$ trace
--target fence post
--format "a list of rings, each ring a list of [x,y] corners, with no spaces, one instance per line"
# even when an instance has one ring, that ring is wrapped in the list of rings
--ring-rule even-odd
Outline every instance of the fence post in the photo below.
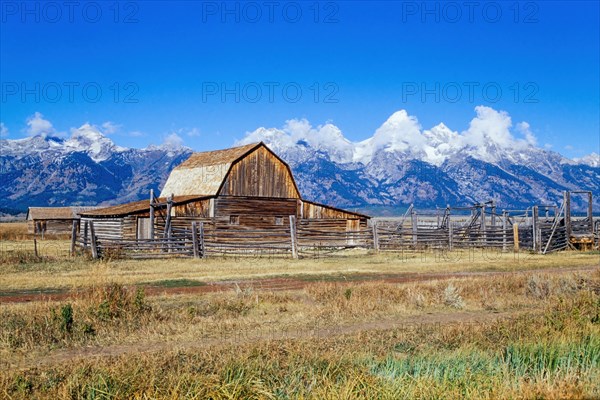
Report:
[[[169,252],[171,251],[171,212],[173,200],[173,195],[172,195],[167,198],[166,218],[165,222],[165,226],[163,236],[164,239],[167,239],[166,246],[166,251]]]
[[[84,224],[84,229],[83,242],[83,246],[87,251],[88,241],[88,221],[85,221]]]
[[[199,249],[198,238],[197,225],[196,221],[192,221],[192,234],[193,250],[193,254],[194,258],[199,258]]]
[[[514,246],[514,252],[519,252],[519,236],[518,225],[516,222],[514,225],[513,223],[513,228]]]
[[[534,252],[538,251],[540,246],[538,246],[538,243],[541,242],[540,238],[538,237],[539,233],[539,229],[538,227],[539,223],[538,218],[538,207],[537,205],[532,207],[532,231],[533,241],[532,245],[533,249]]]
[[[567,241],[570,245],[571,241],[572,228],[571,221],[571,199],[570,192],[568,191],[564,191],[564,199],[563,201],[565,209],[564,211],[565,213],[565,222]]]
[[[296,259],[298,258],[297,245],[297,240],[296,223],[296,219],[294,215],[290,215],[289,218],[290,225],[291,245],[292,256],[295,260]]]
[[[199,237],[199,250],[200,256],[201,258],[205,258],[207,253],[205,245],[204,225],[204,223],[200,221],[200,225],[199,230],[200,228]]]
[[[411,213],[411,221],[412,233],[412,237],[413,245],[417,247],[418,236],[417,238],[418,233],[417,224],[417,215],[416,211],[413,210]]]
[[[593,200],[592,193],[591,191],[587,193],[588,195],[588,201],[587,218],[589,226],[589,232],[592,236],[592,238],[594,233],[593,220]],[[593,243],[592,246],[593,248]]]
[[[377,221],[375,221],[372,223],[373,241],[373,247],[375,251],[379,251],[379,244],[377,228]]]
[[[449,219],[448,224],[448,239],[449,251],[452,251],[453,247],[453,227],[451,222]]]
[[[153,189],[150,189],[150,200],[149,221],[149,237],[150,239],[154,239],[154,221],[155,217],[154,202],[154,193]]]
[[[92,258],[94,259],[98,259],[98,253],[97,242],[94,228],[93,221],[89,221],[90,228],[91,246],[92,254]]]
[[[506,232],[507,226],[507,212],[503,209],[502,216],[502,248],[503,252],[507,252],[507,236]]]
[[[486,206],[484,202],[480,207],[481,207],[481,212],[480,231],[482,247],[486,247],[487,245],[486,224],[486,216],[485,214],[486,210]]]
[[[74,256],[75,254],[75,247],[77,235],[77,230],[78,220],[73,220],[72,227],[71,247],[70,248],[71,256]]]
[[[34,254],[36,258],[38,257],[37,240],[34,236]]]

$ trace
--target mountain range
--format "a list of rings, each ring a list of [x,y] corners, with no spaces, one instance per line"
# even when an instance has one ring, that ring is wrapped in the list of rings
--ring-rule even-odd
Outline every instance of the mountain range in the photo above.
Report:
[[[430,129],[423,129],[416,118],[403,110],[395,112],[368,139],[358,142],[349,141],[332,122],[314,127],[306,120],[291,119],[281,128],[259,128],[246,134],[236,145],[263,141],[290,165],[303,197],[330,205],[361,210],[371,214],[394,213],[412,203],[419,208],[444,207],[448,204],[462,206],[494,199],[500,208],[521,209],[537,204],[560,204],[563,190],[591,190],[594,194],[594,208],[598,211],[600,204],[600,157],[596,152],[580,159],[569,159],[556,152],[538,146],[534,135],[526,121],[513,125],[509,114],[479,105],[467,131],[455,132],[442,123]],[[29,206],[42,206],[116,204],[148,198],[149,189],[159,190],[173,168],[189,156],[193,150],[174,143],[140,149],[124,148],[116,145],[96,126],[86,124],[74,130],[68,139],[43,134],[18,140],[0,140],[0,211],[11,213],[21,212]],[[583,197],[574,196],[573,208],[582,209],[586,206]]]
[[[150,189],[157,191],[165,182],[171,170],[186,159],[192,153],[191,149],[170,145],[153,146],[143,149],[133,149],[117,146],[96,127],[85,123],[81,128],[73,130],[70,138],[66,139],[42,134],[22,139],[0,141],[0,175],[2,183],[0,190],[0,211],[11,214],[22,212],[30,206],[103,205],[117,204],[149,198]]]

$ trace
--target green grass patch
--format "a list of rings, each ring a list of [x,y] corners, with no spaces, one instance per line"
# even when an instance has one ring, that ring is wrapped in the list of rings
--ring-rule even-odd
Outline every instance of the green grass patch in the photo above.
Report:
[[[172,279],[168,280],[164,280],[148,282],[141,283],[136,286],[144,286],[161,287],[168,288],[189,287],[193,287],[206,286],[206,283],[201,281],[189,279]]]

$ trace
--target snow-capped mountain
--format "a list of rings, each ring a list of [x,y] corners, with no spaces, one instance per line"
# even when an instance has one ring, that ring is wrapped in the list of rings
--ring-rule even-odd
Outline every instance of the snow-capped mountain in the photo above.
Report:
[[[163,185],[171,170],[191,154],[191,149],[182,147],[175,149],[171,146],[152,146],[145,149],[129,149],[117,146],[96,127],[87,124],[72,130],[69,138],[65,139],[45,134],[18,140],[0,140],[0,210],[7,212],[14,212],[26,210],[28,206],[47,206],[113,204],[148,198],[150,188],[157,190]]]
[[[600,154],[598,154],[594,152],[592,152],[592,153],[584,157],[575,159],[576,163],[587,165],[593,167],[600,167]]]
[[[596,152],[579,160],[570,160],[557,153],[539,148],[527,122],[521,122],[514,126],[508,113],[483,106],[475,107],[476,115],[465,132],[456,132],[441,123],[430,129],[423,129],[416,118],[403,110],[394,113],[377,129],[372,137],[359,142],[352,142],[346,139],[338,128],[330,123],[313,128],[306,120],[291,120],[282,128],[260,128],[248,134],[236,144],[263,141],[291,165],[303,194],[318,201],[331,202],[341,206],[388,205],[403,205],[414,203],[423,207],[444,206],[448,204],[468,205],[474,202],[495,199],[501,208],[520,208],[538,204],[560,204],[563,190],[593,190],[595,206],[600,206],[600,160]],[[582,199],[574,199],[575,207],[583,206]]]
[[[354,207],[366,210],[385,206],[400,207],[413,203],[422,208],[450,205],[467,205],[495,198],[499,207],[509,209],[529,207],[534,204],[560,204],[563,190],[593,190],[595,211],[600,209],[600,157],[596,152],[580,159],[570,160],[557,153],[539,148],[528,124],[522,122],[513,127],[510,115],[480,105],[467,130],[458,133],[442,123],[424,130],[416,118],[401,110],[391,115],[368,139],[358,142],[349,141],[339,128],[331,123],[313,127],[307,120],[290,120],[281,128],[257,128],[235,144],[263,141],[290,165],[302,194],[305,198],[341,207]],[[173,143],[139,149],[130,149],[117,146],[95,126],[87,124],[72,130],[68,139],[44,135],[15,140],[0,140],[0,210],[22,211],[29,206],[115,204],[147,198],[150,187],[159,191],[172,169],[188,157],[192,150]],[[584,207],[583,198],[573,197],[574,207]]]

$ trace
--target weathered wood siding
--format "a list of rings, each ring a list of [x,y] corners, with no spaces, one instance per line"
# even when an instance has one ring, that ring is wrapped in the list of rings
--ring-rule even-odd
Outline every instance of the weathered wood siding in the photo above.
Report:
[[[122,223],[122,230],[123,238],[126,239],[136,239],[137,237],[137,217],[135,216],[128,216],[123,218]]]
[[[54,234],[71,234],[73,220],[28,220],[27,223],[29,233],[34,233],[39,234],[43,233]]]
[[[81,219],[81,225],[83,228],[86,221],[93,222],[95,233],[99,240],[106,239],[136,239],[137,233],[137,216],[127,216],[122,218],[103,218],[85,217]],[[89,226],[88,228],[88,235],[89,233]]]
[[[173,206],[172,210],[171,215],[175,217],[210,217],[210,199],[204,199],[206,200],[201,200]]]
[[[292,176],[287,166],[269,151],[263,147],[260,147],[233,165],[221,188],[220,195],[265,197],[278,198],[300,198]]]
[[[302,201],[301,208],[300,217],[306,219],[359,219],[363,220],[367,218],[364,218],[352,213],[318,204],[313,203],[306,201]]]
[[[283,216],[296,215],[296,205],[297,203],[295,199],[267,199],[244,197],[224,197],[218,197],[215,201],[215,216],[244,215],[269,216]]]
[[[232,197],[224,196],[215,199],[215,217],[227,219],[227,224],[256,227],[263,227],[289,225],[289,215],[296,215],[297,209],[297,201],[294,199],[267,199],[243,197]],[[236,223],[231,223],[229,217],[237,218]]]
[[[367,220],[334,218],[330,219],[316,218],[318,219],[303,219],[298,222],[298,243],[300,247],[338,247],[359,246],[372,248],[372,231],[367,225]]]
[[[85,217],[81,219],[81,224],[85,229],[85,223],[88,222],[88,230],[87,234],[89,238],[89,234],[90,230],[89,226],[89,222],[93,222],[95,234],[100,239],[119,239],[123,238],[123,218],[87,218]]]
[[[367,222],[356,219],[347,219],[349,220],[335,218],[333,219],[326,219],[318,218],[316,219],[303,219],[299,221],[299,228],[306,229],[311,229],[334,232],[356,232],[362,229],[368,228]]]

